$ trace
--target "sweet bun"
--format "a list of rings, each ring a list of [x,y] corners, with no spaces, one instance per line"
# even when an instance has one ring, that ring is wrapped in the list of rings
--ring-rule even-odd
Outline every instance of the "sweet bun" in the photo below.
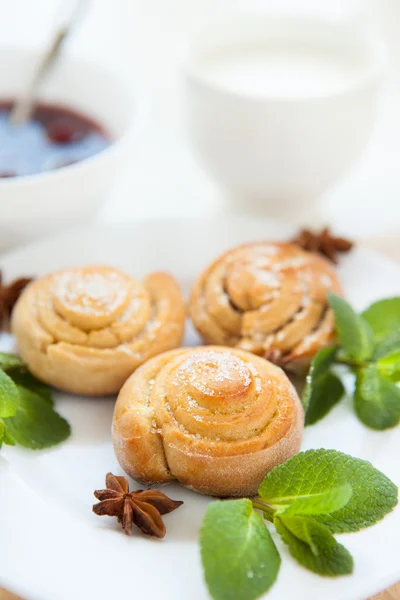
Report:
[[[213,346],[171,350],[150,360],[139,368],[125,383],[118,396],[113,417],[113,444],[118,461],[127,474],[145,484],[161,484],[177,479],[180,483],[201,493],[223,497],[255,495],[265,474],[277,465],[282,463],[299,451],[303,429],[303,409],[294,388],[283,371],[268,361],[242,350]]]
[[[184,303],[177,284],[170,275],[163,273],[152,273],[141,284],[120,270],[103,266],[90,266],[79,268],[71,268],[56,272],[35,281],[26,288],[19,299],[12,314],[11,329],[16,338],[18,351],[32,373],[43,381],[53,386],[74,393],[94,396],[116,393],[131,373],[149,358],[161,352],[179,346],[183,336],[185,313]]]
[[[194,325],[207,343],[226,345],[244,349],[265,357],[289,369],[308,365],[313,356],[322,348],[332,343],[335,338],[334,318],[327,301],[328,292],[342,294],[340,283],[332,266],[322,257],[288,243],[253,243],[234,248],[215,260],[198,278],[193,288],[190,301],[190,312]]]

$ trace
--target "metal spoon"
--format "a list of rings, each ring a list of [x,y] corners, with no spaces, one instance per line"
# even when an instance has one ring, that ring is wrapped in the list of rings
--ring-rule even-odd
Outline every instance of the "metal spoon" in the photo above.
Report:
[[[24,124],[30,118],[34,106],[36,93],[39,86],[58,56],[63,43],[74,27],[83,13],[83,9],[89,0],[78,0],[70,11],[67,16],[58,27],[54,35],[48,48],[39,62],[29,83],[26,90],[16,99],[12,108],[10,116],[10,122],[16,126]]]

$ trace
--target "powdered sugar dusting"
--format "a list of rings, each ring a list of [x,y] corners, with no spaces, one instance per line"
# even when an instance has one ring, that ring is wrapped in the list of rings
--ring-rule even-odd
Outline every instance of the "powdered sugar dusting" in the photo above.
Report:
[[[112,312],[125,301],[128,291],[128,289],[123,278],[114,272],[99,272],[67,271],[56,276],[52,288],[53,293],[66,305],[71,309],[75,309],[79,304],[79,311],[85,313],[94,315],[108,312]]]
[[[248,368],[244,362],[228,352],[217,352],[215,350],[211,350],[198,354],[193,353],[185,360],[175,374],[174,385],[180,385],[189,383],[201,393],[212,396],[216,393],[211,384],[215,383],[217,388],[238,379],[244,387],[248,387],[251,383],[251,374]]]
[[[332,287],[333,281],[332,283],[332,279],[329,275],[325,274],[322,274],[320,278],[320,280],[323,286],[327,288],[328,288]]]
[[[284,261],[273,264],[271,268],[272,268],[273,271],[279,271],[287,269],[296,269],[305,265],[306,263],[306,258],[301,256],[293,258]]]
[[[253,378],[255,386],[255,390],[257,394],[261,393],[262,389],[262,384],[258,371],[255,366],[250,364],[249,366],[249,370],[251,371]]]
[[[275,272],[268,270],[252,269],[251,273],[256,277],[257,281],[269,287],[274,288],[279,287],[279,278]]]

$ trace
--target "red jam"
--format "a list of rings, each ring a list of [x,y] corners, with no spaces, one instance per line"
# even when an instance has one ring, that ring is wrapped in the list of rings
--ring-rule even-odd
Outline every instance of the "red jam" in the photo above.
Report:
[[[111,142],[111,138],[101,125],[85,115],[76,112],[66,107],[41,103],[37,104],[31,118],[26,124],[19,126],[13,126],[9,119],[13,101],[8,101],[0,102],[0,178],[7,178],[44,172],[50,170],[67,166],[88,158],[107,148]]]

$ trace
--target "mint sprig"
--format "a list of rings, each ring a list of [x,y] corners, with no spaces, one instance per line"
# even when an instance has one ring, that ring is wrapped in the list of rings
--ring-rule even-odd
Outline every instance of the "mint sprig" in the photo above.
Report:
[[[341,486],[351,486],[351,494],[342,496],[343,502],[347,497],[347,502],[341,506],[333,494],[331,507],[327,502],[323,515],[318,506],[307,514],[314,514],[316,519],[328,526],[333,533],[341,533],[355,531],[373,524],[383,518],[397,504],[397,488],[389,479],[368,462],[334,450],[317,449],[299,453],[267,474],[259,489],[259,495],[263,501],[269,504],[279,498],[291,498],[294,506],[298,497],[304,498],[309,495],[310,506],[313,507],[314,499],[319,494],[337,490]]]
[[[339,375],[348,372],[353,373],[355,382],[353,395],[356,414],[365,425],[376,430],[384,430],[398,425],[400,421],[400,389],[396,385],[400,380],[400,298],[392,298],[376,302],[359,316],[344,299],[330,294],[328,299],[334,314],[339,343],[338,346],[323,349],[313,359],[302,398],[305,411],[305,425],[311,425],[323,418],[344,395],[344,388]],[[336,369],[341,364],[341,373]]]
[[[32,375],[18,356],[13,354],[0,353],[0,448],[2,444],[13,445],[18,444],[31,449],[43,449],[57,444],[69,437],[71,431],[68,422],[54,410],[51,389]]]
[[[216,501],[209,505],[202,526],[200,540],[202,562],[207,585],[213,600],[254,600],[270,588],[278,574],[280,563],[279,556],[266,524],[272,523],[294,559],[306,568],[320,575],[334,577],[349,574],[353,571],[353,558],[345,547],[337,542],[333,534],[358,530],[382,519],[397,503],[397,487],[383,474],[367,462],[334,450],[318,449],[300,453],[274,469],[265,477],[259,489],[259,497],[251,499]],[[264,523],[256,510],[260,510],[265,519]]]

